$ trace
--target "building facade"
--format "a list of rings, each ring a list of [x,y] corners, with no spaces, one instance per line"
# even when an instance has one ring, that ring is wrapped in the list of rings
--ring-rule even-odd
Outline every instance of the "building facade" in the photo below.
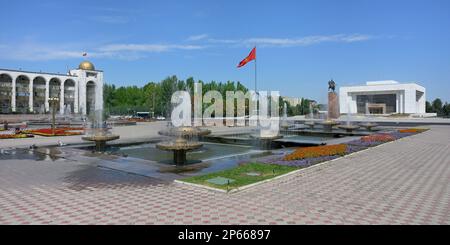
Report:
[[[52,103],[48,103],[50,98],[58,98],[58,103],[54,103],[59,114],[78,114],[85,115],[95,112],[93,111],[103,109],[103,71],[97,70],[91,62],[87,61],[83,61],[77,69],[70,70],[67,74],[59,74],[40,72],[33,72],[17,70],[0,69],[0,114],[17,113],[46,113],[52,110]]]
[[[340,113],[367,114],[393,114],[397,113],[418,114],[425,114],[426,92],[425,88],[415,83],[399,83],[398,81],[389,81],[381,81],[367,82],[366,85],[360,86],[341,87],[339,90],[339,97]]]

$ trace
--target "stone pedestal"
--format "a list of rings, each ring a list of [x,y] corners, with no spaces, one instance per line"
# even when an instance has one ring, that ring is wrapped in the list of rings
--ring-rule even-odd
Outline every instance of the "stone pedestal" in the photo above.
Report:
[[[335,119],[339,118],[340,114],[339,109],[339,104],[338,95],[334,92],[329,92],[328,95],[328,119]]]
[[[186,150],[174,150],[174,163],[177,165],[182,165],[186,163]]]

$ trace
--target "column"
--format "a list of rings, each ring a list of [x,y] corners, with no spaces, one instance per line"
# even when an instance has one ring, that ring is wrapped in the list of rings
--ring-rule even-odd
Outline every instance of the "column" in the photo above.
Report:
[[[14,112],[16,111],[16,78],[18,77],[12,76],[12,80],[11,97],[11,111]]]
[[[64,82],[62,79],[60,86],[60,115],[63,115],[64,113],[64,108],[65,110],[64,105]]]
[[[79,97],[80,105],[80,110],[83,116],[87,114],[86,107],[86,84],[84,81],[80,83]]]
[[[396,92],[396,113],[399,113],[399,92]]]
[[[398,94],[400,94],[399,103],[399,108],[400,106],[399,111],[398,113],[404,113],[404,95],[402,91]]]
[[[48,80],[50,79],[46,80],[45,89],[45,111],[48,112],[49,112],[49,84],[50,80]]]
[[[78,105],[79,101],[78,99],[79,81],[77,80],[75,80],[75,85],[74,98],[75,96],[74,101],[74,112],[72,113],[79,113],[79,103]]]
[[[34,78],[30,78],[29,85],[29,111],[32,112],[33,112],[34,108],[33,103],[34,96],[32,95],[34,95],[33,90],[33,82]]]

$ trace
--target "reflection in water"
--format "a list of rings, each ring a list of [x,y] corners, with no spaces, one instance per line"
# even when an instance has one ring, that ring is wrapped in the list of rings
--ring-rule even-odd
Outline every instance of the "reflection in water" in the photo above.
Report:
[[[55,161],[61,158],[59,155],[61,154],[61,151],[55,148],[38,148],[36,149],[0,149],[0,160],[24,160],[47,161]]]
[[[77,190],[83,190],[89,188],[106,188],[104,187],[113,188],[120,188],[124,185],[142,186],[157,185],[166,184],[169,182],[158,179],[146,177],[115,170],[100,168],[96,166],[85,165],[81,168],[68,174],[63,178],[64,182],[68,183],[70,189]]]

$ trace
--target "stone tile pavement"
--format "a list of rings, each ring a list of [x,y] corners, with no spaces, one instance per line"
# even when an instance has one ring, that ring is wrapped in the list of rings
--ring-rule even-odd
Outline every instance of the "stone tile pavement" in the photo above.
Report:
[[[232,194],[225,194],[197,188],[96,167],[86,164],[59,159],[55,161],[0,160],[0,224],[450,224],[450,126],[433,126],[430,131],[349,156],[341,159],[308,169],[299,173]]]

